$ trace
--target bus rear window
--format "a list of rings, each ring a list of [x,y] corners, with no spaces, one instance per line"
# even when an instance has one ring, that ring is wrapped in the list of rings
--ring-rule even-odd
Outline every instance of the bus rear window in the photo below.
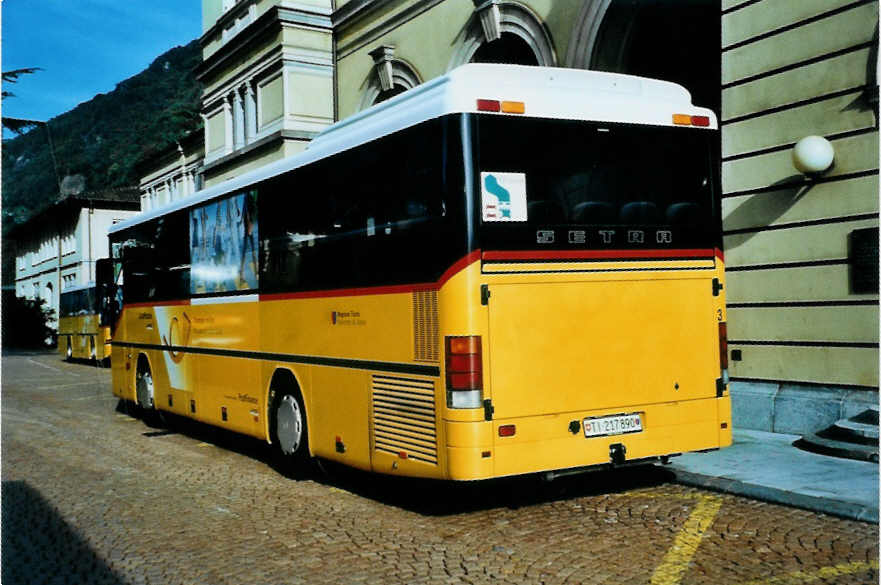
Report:
[[[715,224],[711,147],[715,133],[704,130],[561,120],[516,118],[484,115],[478,117],[477,179],[481,182],[477,197],[484,245],[520,247],[529,243],[606,247],[709,246],[714,244]],[[544,242],[535,238],[539,231],[545,233]]]

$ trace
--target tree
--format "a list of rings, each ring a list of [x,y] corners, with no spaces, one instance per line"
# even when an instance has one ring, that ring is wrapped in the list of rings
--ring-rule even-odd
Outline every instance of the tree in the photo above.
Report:
[[[41,299],[33,300],[15,296],[14,291],[4,289],[2,299],[2,344],[4,348],[31,349],[42,349],[54,342],[55,332],[49,325],[50,321],[54,318],[54,310],[47,308],[45,300]]]
[[[18,118],[2,117],[2,127],[20,135],[43,122]],[[31,67],[29,68],[23,68],[5,72],[2,72],[2,78],[3,82],[9,84],[17,82],[19,76],[27,74],[32,74],[42,69],[38,67]],[[4,90],[2,92],[2,99],[9,97],[15,97],[14,93]]]

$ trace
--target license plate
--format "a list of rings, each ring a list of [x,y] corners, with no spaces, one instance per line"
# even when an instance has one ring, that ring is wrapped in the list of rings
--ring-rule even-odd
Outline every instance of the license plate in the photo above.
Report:
[[[640,432],[643,430],[642,422],[640,413],[625,414],[587,418],[583,419],[584,437],[593,437],[615,435]]]

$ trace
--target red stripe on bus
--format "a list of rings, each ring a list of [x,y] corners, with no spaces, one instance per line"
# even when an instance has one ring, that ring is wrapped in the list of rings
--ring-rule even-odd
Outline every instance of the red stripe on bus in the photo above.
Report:
[[[724,252],[720,248],[716,248],[715,247],[714,252],[715,257],[719,259],[719,261],[724,263]]]
[[[479,260],[480,256],[480,250],[475,250],[459,260],[446,270],[437,282],[387,286],[368,287],[297,292],[261,294],[259,299],[269,301],[273,300],[356,296],[410,293],[420,291],[437,290],[445,284],[448,280],[471,264]]]
[[[673,249],[669,250],[558,250],[536,251],[488,251],[483,253],[483,261],[502,260],[580,260],[603,259],[628,259],[663,258],[667,259],[676,258],[713,258],[720,251],[711,249]]]
[[[190,299],[184,299],[182,300],[160,301],[150,302],[125,303],[123,308],[139,308],[163,306],[167,306],[190,305]]]
[[[481,258],[481,252],[479,249],[471,252],[452,265],[450,268],[445,271],[437,283],[437,288],[441,287],[456,274]]]

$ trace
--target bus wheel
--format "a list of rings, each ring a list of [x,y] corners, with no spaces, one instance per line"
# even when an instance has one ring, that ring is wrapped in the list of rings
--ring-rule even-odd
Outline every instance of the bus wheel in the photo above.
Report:
[[[149,366],[145,358],[142,357],[139,361],[136,376],[136,398],[138,407],[142,414],[142,418],[148,426],[158,426],[160,419],[158,412],[155,407],[154,398],[154,386]]]
[[[72,350],[71,339],[69,335],[67,339],[66,359],[67,361],[71,361],[72,357]]]
[[[94,336],[89,336],[90,359],[97,362],[97,356],[95,340]]]
[[[306,412],[298,392],[280,392],[275,399],[272,420],[272,439],[275,445],[284,471],[301,471],[304,464],[309,456]]]

